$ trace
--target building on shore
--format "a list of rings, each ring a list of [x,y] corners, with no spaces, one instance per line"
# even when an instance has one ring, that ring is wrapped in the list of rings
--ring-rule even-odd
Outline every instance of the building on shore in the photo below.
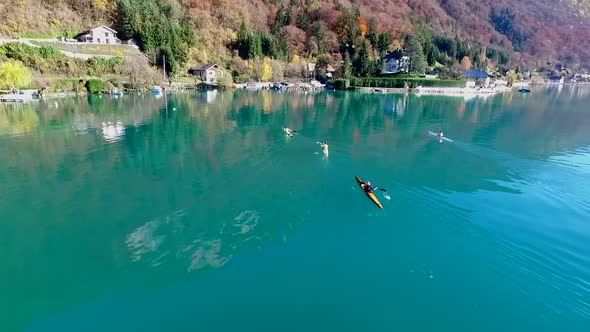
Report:
[[[410,59],[408,56],[404,55],[402,51],[398,49],[385,55],[383,59],[383,68],[381,74],[384,75],[388,75],[402,73],[406,73],[409,71],[410,63]]]
[[[199,64],[192,67],[187,71],[190,75],[198,77],[204,82],[210,84],[217,84],[218,71],[221,70],[217,64]]]
[[[119,44],[122,42],[116,37],[117,33],[115,30],[103,25],[82,32],[74,37],[78,41],[83,43],[98,44],[105,44],[110,45],[115,44]]]
[[[474,80],[477,85],[485,86],[489,86],[490,84],[490,80],[492,76],[486,71],[479,69],[476,69],[472,70],[463,70],[462,74],[466,78],[470,80]]]

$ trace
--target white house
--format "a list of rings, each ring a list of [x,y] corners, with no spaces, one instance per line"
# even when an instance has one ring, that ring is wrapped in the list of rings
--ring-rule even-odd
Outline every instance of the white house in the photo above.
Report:
[[[410,64],[410,57],[403,55],[402,51],[398,49],[398,50],[388,53],[383,59],[383,67],[382,74],[389,74],[404,73],[408,72]]]
[[[219,69],[219,66],[215,64],[201,64],[193,67],[188,70],[189,74],[194,76],[198,76],[202,81],[211,84],[217,84],[217,73]]]
[[[92,29],[83,32],[79,34],[75,37],[79,42],[97,44],[120,44],[120,40],[116,37],[117,33],[116,31],[106,26],[99,26]]]

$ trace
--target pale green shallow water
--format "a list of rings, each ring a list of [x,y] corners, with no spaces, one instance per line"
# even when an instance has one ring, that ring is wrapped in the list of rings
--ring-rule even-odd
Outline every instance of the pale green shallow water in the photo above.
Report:
[[[0,331],[496,331],[590,331],[590,87],[539,88],[526,96],[517,94],[467,100],[448,97],[327,93],[302,95],[238,92],[183,93],[156,100],[152,95],[62,100],[36,105],[0,107]],[[392,200],[381,199],[386,209],[379,210],[355,187],[354,174],[389,189]],[[439,144],[425,133],[441,128],[456,142]],[[330,142],[330,157],[321,156],[316,140]],[[279,129],[285,124],[299,132],[294,138],[286,138]]]

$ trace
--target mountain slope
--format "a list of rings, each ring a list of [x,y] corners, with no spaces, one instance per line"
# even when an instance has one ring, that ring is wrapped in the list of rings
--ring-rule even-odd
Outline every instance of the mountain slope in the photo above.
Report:
[[[355,0],[142,0],[140,4],[155,3],[169,19],[185,23],[193,29],[196,43],[188,43],[188,51],[182,52],[181,63],[216,62],[228,64],[235,54],[232,50],[241,22],[245,21],[250,31],[271,33],[288,42],[290,55],[317,56],[318,45],[325,52],[337,55],[343,51],[342,28],[351,29],[350,25],[342,24],[345,11],[361,16],[366,23],[375,18],[377,30],[391,34],[390,49],[403,45],[406,36],[426,30],[468,42],[471,47],[490,47],[508,52],[510,64],[537,67],[548,61],[565,63],[568,67],[590,67],[590,0]],[[114,26],[126,37],[141,35],[141,24],[132,31],[126,28],[121,10],[122,6],[135,6],[138,0],[0,0],[0,35],[48,35],[71,34],[95,24],[106,24]],[[277,18],[285,21],[277,28]],[[356,44],[363,42],[358,39],[351,39]],[[356,36],[367,34],[361,31]],[[318,32],[323,40],[318,41]]]

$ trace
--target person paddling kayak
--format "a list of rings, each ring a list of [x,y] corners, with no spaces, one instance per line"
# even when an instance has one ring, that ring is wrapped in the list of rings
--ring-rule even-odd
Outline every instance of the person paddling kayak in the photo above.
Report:
[[[282,129],[284,133],[288,136],[292,137],[293,135],[296,131],[293,130],[287,127],[283,127]]]
[[[377,189],[376,187],[372,186],[371,182],[370,181],[366,181],[368,182],[364,183],[365,185],[364,190],[366,193],[370,193]]]
[[[441,138],[445,136],[444,135],[442,131],[442,130],[438,132],[437,136]]]
[[[322,148],[323,152],[326,156],[329,154],[329,148],[328,143],[324,142],[317,142],[320,146]]]

